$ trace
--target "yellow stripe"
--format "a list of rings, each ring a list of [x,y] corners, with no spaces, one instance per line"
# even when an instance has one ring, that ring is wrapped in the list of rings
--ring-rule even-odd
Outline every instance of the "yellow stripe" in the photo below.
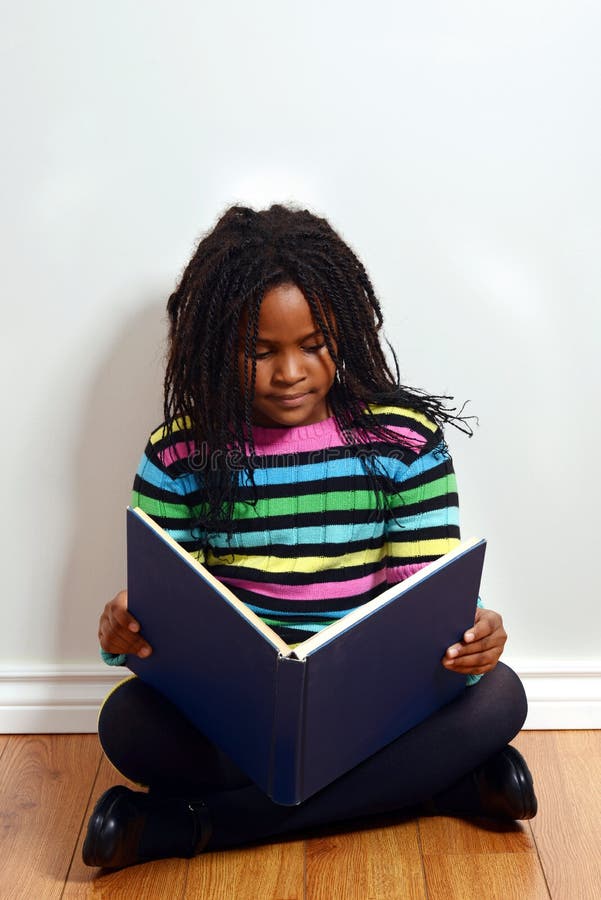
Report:
[[[423,414],[411,409],[407,408],[392,406],[385,406],[373,405],[369,407],[374,414],[388,415],[387,414],[406,416],[415,420],[432,432],[436,431],[437,425]]]
[[[388,552],[390,556],[397,557],[410,557],[417,558],[427,556],[442,556],[458,545],[460,539],[454,538],[446,538],[442,539],[434,539],[409,542],[399,542],[391,541],[388,545]]]
[[[209,567],[225,565],[243,569],[257,569],[268,573],[283,574],[292,572],[313,573],[371,563],[380,561],[386,554],[396,557],[418,558],[428,556],[442,556],[459,544],[459,538],[442,538],[407,542],[390,541],[385,547],[351,553],[334,557],[303,557],[294,559],[263,555],[229,555],[225,557],[218,557],[210,553],[208,563]]]
[[[356,552],[334,557],[321,557],[283,558],[265,555],[235,555],[222,558],[209,554],[208,566],[224,565],[246,568],[258,569],[267,573],[282,574],[293,572],[306,573],[320,572],[378,561],[384,557],[386,551],[384,547]]]
[[[202,548],[192,551],[186,551],[188,554],[190,556],[202,565],[205,565],[205,556],[204,552]]]
[[[175,419],[172,424],[172,432],[180,431],[191,427],[191,420],[188,416]],[[165,438],[169,433],[166,424],[156,429],[150,436],[150,442],[154,444]]]

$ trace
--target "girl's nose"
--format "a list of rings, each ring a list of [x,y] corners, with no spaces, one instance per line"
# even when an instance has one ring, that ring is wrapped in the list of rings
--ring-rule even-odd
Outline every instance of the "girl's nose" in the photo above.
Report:
[[[276,378],[286,383],[291,384],[297,383],[305,377],[303,362],[302,358],[296,353],[279,354],[275,367],[274,374]]]

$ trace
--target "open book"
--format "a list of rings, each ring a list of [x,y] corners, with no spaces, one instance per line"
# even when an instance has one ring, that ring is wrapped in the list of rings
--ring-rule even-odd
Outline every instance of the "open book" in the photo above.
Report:
[[[440,663],[446,649],[473,624],[485,551],[485,540],[463,541],[453,550],[292,649],[253,612],[141,510],[128,508],[128,607],[139,623],[154,652],[145,660],[129,654],[127,664],[131,670],[170,699],[204,733],[224,751],[277,803],[293,805],[306,799],[463,692],[466,676],[446,670]]]

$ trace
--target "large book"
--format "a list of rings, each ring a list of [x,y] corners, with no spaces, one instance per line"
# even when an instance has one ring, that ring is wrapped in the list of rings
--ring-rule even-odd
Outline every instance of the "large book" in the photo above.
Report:
[[[128,608],[141,624],[142,633],[154,650],[147,659],[128,655],[128,668],[175,703],[194,725],[222,749],[275,802],[291,806],[303,801],[464,692],[466,676],[448,670],[440,663],[446,649],[473,624],[485,552],[485,540],[462,541],[455,549],[292,649],[252,611],[140,509],[127,508]]]

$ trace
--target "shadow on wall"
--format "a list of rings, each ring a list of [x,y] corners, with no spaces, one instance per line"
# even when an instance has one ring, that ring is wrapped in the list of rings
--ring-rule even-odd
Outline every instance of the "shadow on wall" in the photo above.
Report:
[[[81,416],[80,444],[74,449],[72,465],[73,503],[69,549],[66,553],[61,592],[61,609],[57,619],[54,657],[62,662],[99,663],[97,635],[98,618],[105,603],[126,584],[125,509],[129,501],[134,475],[151,430],[162,422],[162,384],[167,326],[164,300],[151,302],[135,314],[116,337],[110,352],[100,366],[91,384],[86,407]]]

